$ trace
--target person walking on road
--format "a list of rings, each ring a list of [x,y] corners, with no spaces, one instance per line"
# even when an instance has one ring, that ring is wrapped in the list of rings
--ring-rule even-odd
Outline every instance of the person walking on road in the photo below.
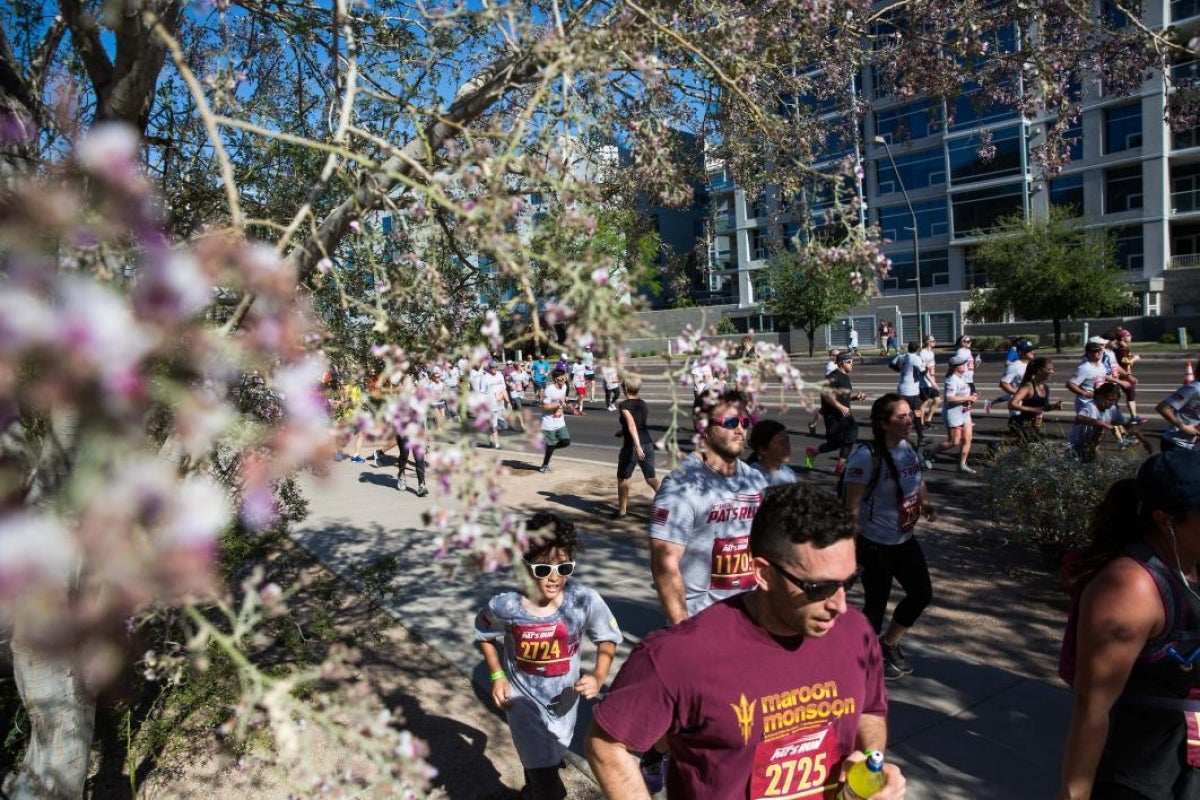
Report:
[[[1139,415],[1137,409],[1137,388],[1139,381],[1134,374],[1134,366],[1140,360],[1140,356],[1133,353],[1131,348],[1132,340],[1132,333],[1126,329],[1119,329],[1110,344],[1111,351],[1116,361],[1116,365],[1122,370],[1126,384],[1122,387],[1125,393],[1131,421],[1135,424],[1143,424],[1149,420]]]
[[[751,453],[746,461],[763,474],[769,486],[795,483],[797,478],[792,468],[788,465],[791,455],[791,446],[789,434],[785,425],[777,420],[764,419],[754,423],[748,442]]]
[[[850,321],[849,333],[848,350],[851,355],[856,358],[861,358],[859,351],[859,333],[854,325],[853,321]]]
[[[1191,800],[1200,796],[1200,772],[1195,729],[1200,693],[1200,670],[1193,667],[1200,649],[1200,598],[1195,590],[1200,576],[1200,451],[1172,450],[1147,458],[1133,478],[1114,482],[1095,514],[1090,531],[1091,544],[1063,567],[1072,598],[1061,651],[1059,673],[1075,694],[1063,755],[1059,800],[1126,798]]]
[[[617,519],[627,516],[630,491],[629,481],[633,474],[635,463],[641,471],[646,482],[655,493],[662,483],[656,476],[655,465],[655,450],[652,437],[648,429],[648,408],[645,402],[639,398],[641,379],[635,376],[630,376],[623,382],[626,398],[618,407],[621,428],[622,446],[618,457],[617,476],[618,507],[612,518]]]
[[[587,397],[588,385],[587,373],[583,354],[576,356],[576,362],[570,366],[571,384],[577,403],[574,413],[578,415],[585,415],[584,404]]]
[[[871,408],[872,443],[858,447],[848,462],[845,478],[845,505],[857,523],[857,559],[862,572],[864,599],[863,612],[881,641],[885,679],[895,680],[914,671],[899,645],[934,597],[927,561],[914,531],[921,515],[931,522],[936,516],[923,479],[920,456],[907,439],[913,427],[914,413],[903,396],[888,393],[875,400]],[[896,606],[886,632],[883,625],[894,579],[906,594]]]
[[[905,399],[912,411],[912,419],[917,435],[916,448],[926,447],[925,428],[921,412],[922,402],[920,383],[925,370],[924,361],[920,356],[918,342],[908,342],[906,353],[896,355],[894,361],[898,366],[899,378],[896,392]]]
[[[852,448],[857,441],[858,425],[854,418],[851,403],[865,399],[865,393],[854,391],[850,377],[854,367],[854,355],[848,350],[838,356],[836,370],[828,376],[827,385],[821,396],[821,411],[826,431],[826,441],[815,449],[811,448],[807,451],[810,458],[819,453],[838,451],[838,456],[833,475],[841,475]]]
[[[621,382],[615,361],[611,358],[606,359],[601,371],[601,376],[604,383],[605,395],[605,405],[608,411],[617,411],[617,402],[620,396]]]
[[[1171,425],[1162,436],[1161,447],[1164,452],[1171,449],[1195,449],[1200,436],[1200,382],[1194,382],[1182,386],[1156,406],[1156,411]]]
[[[547,386],[543,394],[542,408],[543,412],[541,430],[544,448],[543,462],[538,471],[544,473],[550,472],[550,461],[556,451],[570,446],[570,434],[567,428],[565,417],[568,407],[566,383],[566,373],[557,367],[551,374],[551,384]]]
[[[840,351],[838,348],[831,348],[828,355],[828,359],[823,368],[822,374],[823,380],[828,380],[831,374],[837,370],[837,361]],[[817,423],[821,416],[821,406],[818,404],[813,410],[807,426],[810,435],[815,436],[816,434]]]
[[[933,448],[924,450],[923,466],[927,469],[932,469],[934,460],[939,454],[959,447],[958,472],[966,474],[975,474],[975,470],[967,464],[973,437],[973,422],[971,416],[971,406],[977,399],[964,377],[970,358],[956,353],[950,360],[943,387],[943,415],[948,431],[948,439]]]
[[[924,341],[924,346],[920,352],[925,369],[920,384],[921,395],[923,402],[921,410],[923,425],[927,427],[932,423],[933,415],[938,411],[941,401],[941,395],[936,376],[936,357],[933,349],[936,345],[936,339],[932,336],[927,336]]]
[[[800,483],[769,488],[749,534],[749,566],[754,590],[728,597],[682,623],[650,633],[630,654],[605,698],[595,706],[584,752],[607,798],[646,798],[635,755],[666,736],[671,746],[666,790],[670,798],[832,797],[837,793],[851,764],[864,759],[863,749],[882,749],[887,743],[887,703],[878,641],[862,613],[847,604],[846,591],[856,580],[853,521],[834,496],[811,485]],[[906,795],[905,777],[891,761],[884,763],[885,784],[872,800],[898,800]]]
[[[618,644],[623,638],[615,617],[599,593],[570,579],[576,565],[576,551],[581,550],[572,523],[556,515],[540,511],[526,526],[534,537],[545,528],[549,536],[535,539],[518,568],[526,571],[533,584],[525,593],[506,592],[493,597],[475,619],[475,636],[484,658],[491,683],[491,700],[504,712],[525,773],[525,787],[520,796],[534,800],[564,800],[567,794],[559,772],[575,731],[580,699],[595,699],[604,685]],[[584,636],[597,644],[595,667],[588,673],[581,672],[581,643]]]
[[[491,360],[487,364],[478,382],[479,390],[484,399],[489,417],[489,428],[490,444],[493,449],[500,449],[500,429],[502,424],[506,424],[506,413],[511,408],[508,387],[504,377],[499,371],[499,366],[495,360]]]

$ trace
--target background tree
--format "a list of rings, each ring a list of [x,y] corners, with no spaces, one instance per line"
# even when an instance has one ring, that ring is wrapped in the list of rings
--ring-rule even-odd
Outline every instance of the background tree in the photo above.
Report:
[[[830,248],[812,240],[794,251],[789,250],[773,255],[768,264],[768,281],[771,295],[767,303],[768,311],[790,327],[803,330],[808,340],[808,355],[813,356],[816,329],[833,322],[863,300],[873,282],[870,278],[875,272],[875,265],[866,261],[872,254],[857,252],[852,247]]]
[[[1052,322],[1056,350],[1061,353],[1062,322],[1067,319],[1111,315],[1130,302],[1131,296],[1125,273],[1116,263],[1116,248],[1111,236],[1103,232],[1085,229],[1073,210],[1052,206],[1048,218],[1032,217],[1026,219],[1021,212],[1002,219],[996,232],[980,244],[974,252],[974,259],[987,273],[988,287],[974,289],[969,296],[969,316],[976,319],[996,319],[1010,314],[1026,320],[1048,320]]]

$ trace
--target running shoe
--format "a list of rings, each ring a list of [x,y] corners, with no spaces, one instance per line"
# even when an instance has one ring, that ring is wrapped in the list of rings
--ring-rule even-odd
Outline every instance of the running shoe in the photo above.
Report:
[[[1133,440],[1128,437],[1118,440],[1117,444],[1118,448],[1122,450],[1125,449],[1133,444]]]
[[[815,465],[815,459],[819,453],[818,449],[810,446],[806,448],[806,455],[805,466],[809,469],[813,469]]]
[[[927,450],[923,450],[921,453],[922,467],[927,470],[932,470],[934,467],[933,459]]]
[[[816,422],[811,422],[807,425],[809,434],[815,436],[816,434]]]
[[[958,468],[958,473],[973,475],[977,474],[977,471],[965,464],[960,464]]]
[[[662,791],[665,783],[665,766],[667,755],[652,749],[643,755],[640,765],[641,772],[649,794],[653,795]]]
[[[1142,416],[1133,416],[1128,421],[1128,426],[1134,426],[1143,425],[1147,423],[1148,419]]]
[[[376,449],[373,454],[373,466],[377,468],[381,466],[384,453],[382,449]]]
[[[401,477],[397,479],[396,486],[397,490],[402,492],[407,490],[407,486],[405,480]]]
[[[424,483],[418,485],[416,492],[417,497],[420,498],[427,496],[430,492]]]
[[[880,644],[885,664],[893,666],[897,670],[904,675],[913,673],[913,667],[907,660],[899,644],[893,645],[881,640]]]
[[[538,472],[545,474],[551,471],[549,465],[544,465],[538,468]]]
[[[895,665],[889,662],[885,659],[883,663],[884,671],[884,677],[885,681],[893,681],[903,678],[906,674]]]
[[[353,455],[349,460],[355,463],[365,463],[365,459],[360,455]]]

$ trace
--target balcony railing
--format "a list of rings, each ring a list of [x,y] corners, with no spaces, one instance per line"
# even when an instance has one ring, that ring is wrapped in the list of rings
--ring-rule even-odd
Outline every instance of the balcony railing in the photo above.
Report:
[[[1193,253],[1189,254],[1172,255],[1170,262],[1170,268],[1191,268],[1200,267],[1200,253]]]
[[[1194,189],[1190,190],[1176,191],[1171,193],[1171,213],[1178,214],[1200,211],[1200,189]]]

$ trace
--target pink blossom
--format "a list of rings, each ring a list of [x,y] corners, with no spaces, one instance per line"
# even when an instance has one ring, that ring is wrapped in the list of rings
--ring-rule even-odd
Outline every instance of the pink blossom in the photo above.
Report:
[[[605,287],[609,285],[609,274],[607,269],[602,267],[594,270],[591,275],[591,278],[593,282],[600,286]]]
[[[144,264],[134,294],[134,305],[140,316],[154,319],[167,324],[174,324],[191,318],[207,306],[212,296],[213,287],[202,271],[198,260],[188,252],[173,252],[163,258],[155,258]]]
[[[356,234],[360,234],[362,229],[361,224],[358,220],[353,220],[349,223],[349,227],[352,233]]]
[[[328,258],[322,258],[317,262],[316,267],[321,274],[328,274],[333,268],[333,262]]]
[[[59,520],[49,515],[21,512],[0,518],[0,598],[8,599],[24,592],[31,586],[41,583],[64,585],[76,564],[77,552],[73,539]]]
[[[128,191],[136,190],[140,183],[138,164],[139,136],[135,129],[123,123],[106,122],[94,126],[76,147],[76,159],[81,169],[117,188]]]

